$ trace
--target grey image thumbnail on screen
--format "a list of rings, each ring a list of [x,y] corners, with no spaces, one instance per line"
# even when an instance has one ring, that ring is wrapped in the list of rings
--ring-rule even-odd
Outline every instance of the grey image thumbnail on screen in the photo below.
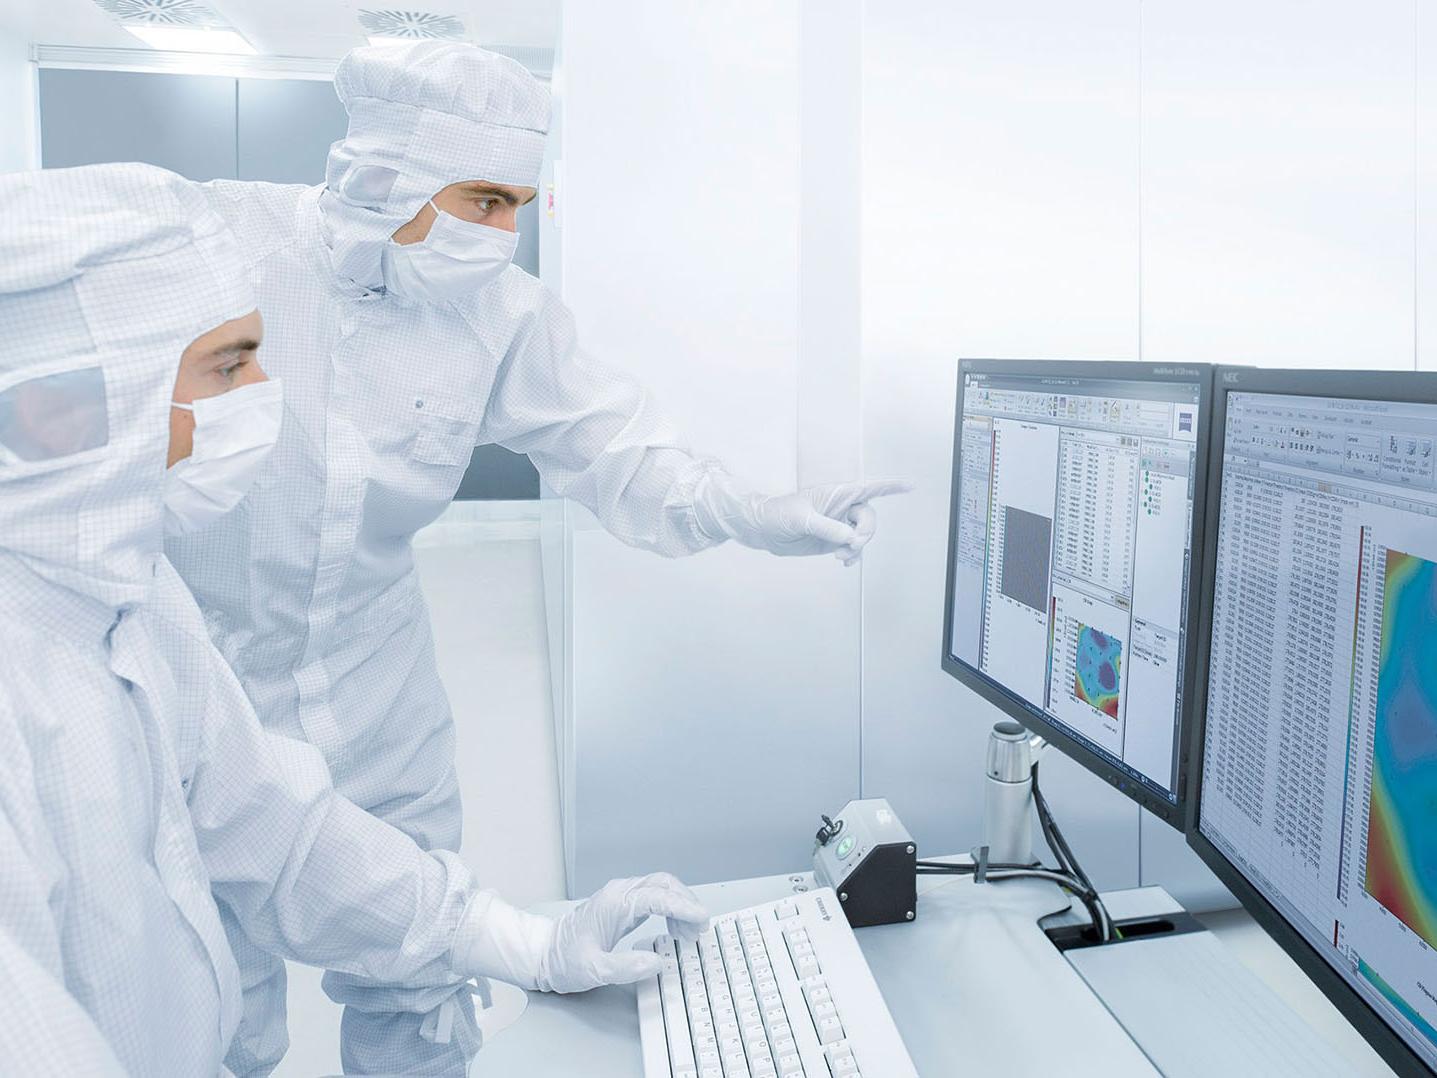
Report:
[[[1004,506],[1004,515],[1001,590],[1005,596],[1040,612],[1046,612],[1048,605],[1048,589],[1053,521],[1049,518],[1010,506]]]

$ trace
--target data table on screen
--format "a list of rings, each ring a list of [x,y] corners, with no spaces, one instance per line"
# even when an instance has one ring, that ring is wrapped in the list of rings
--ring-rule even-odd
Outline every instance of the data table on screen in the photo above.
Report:
[[[1433,466],[1437,405],[1231,392],[1224,432],[1199,818],[1201,831],[1364,998],[1384,1011],[1428,1061],[1437,1062],[1437,702],[1437,473]]]

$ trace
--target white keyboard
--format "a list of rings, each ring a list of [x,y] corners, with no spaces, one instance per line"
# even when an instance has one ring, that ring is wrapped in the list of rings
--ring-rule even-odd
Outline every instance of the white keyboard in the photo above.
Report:
[[[695,943],[661,936],[652,948],[666,959],[661,975],[637,986],[645,1078],[918,1078],[867,963],[831,889],[820,889],[714,918],[710,930]]]

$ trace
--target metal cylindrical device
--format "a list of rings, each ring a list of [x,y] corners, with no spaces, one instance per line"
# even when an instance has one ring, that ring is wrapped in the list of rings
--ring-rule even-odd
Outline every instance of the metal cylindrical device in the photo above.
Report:
[[[988,859],[990,863],[1029,864],[1033,863],[1031,814],[1032,800],[1032,747],[1028,731],[1014,721],[1003,721],[995,724],[988,744],[985,774],[984,843],[989,848]]]

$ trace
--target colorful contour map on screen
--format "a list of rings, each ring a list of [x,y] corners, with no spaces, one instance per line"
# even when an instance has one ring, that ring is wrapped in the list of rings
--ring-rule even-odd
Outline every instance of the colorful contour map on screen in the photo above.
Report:
[[[1359,959],[1358,970],[1377,990],[1391,1004],[1417,1029],[1429,1040],[1437,1044],[1437,1030],[1421,1016],[1418,1012],[1367,963]]]
[[[1380,652],[1365,886],[1366,891],[1432,946],[1437,947],[1437,763],[1437,563],[1390,549],[1387,554]]]
[[[1118,714],[1121,683],[1122,641],[1087,625],[1080,625],[1077,639],[1076,672],[1074,690],[1076,696],[1097,710],[1116,718]]]

